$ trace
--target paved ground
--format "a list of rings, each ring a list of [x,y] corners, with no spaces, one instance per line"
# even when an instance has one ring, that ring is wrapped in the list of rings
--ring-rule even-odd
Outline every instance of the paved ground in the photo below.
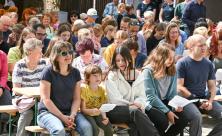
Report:
[[[203,129],[203,133],[202,136],[207,136],[207,135],[212,129],[218,121],[214,119],[206,117],[204,117],[203,120],[203,127],[202,125]],[[114,136],[128,136],[128,134],[114,134]],[[0,136],[8,136],[8,135],[6,132],[5,134],[1,134]],[[189,133],[188,135],[185,131],[184,136],[189,136]],[[15,136],[15,134],[14,132],[12,136]],[[100,134],[100,136],[103,136],[103,134]]]

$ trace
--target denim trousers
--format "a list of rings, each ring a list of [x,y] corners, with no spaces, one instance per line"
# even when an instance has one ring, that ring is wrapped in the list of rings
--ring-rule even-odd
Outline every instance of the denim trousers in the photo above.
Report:
[[[61,120],[54,115],[47,111],[45,111],[41,113],[37,116],[37,122],[39,126],[45,128],[49,131],[50,135],[55,136],[65,136],[65,131],[64,126]],[[76,126],[75,129],[80,135],[81,136],[93,136],[93,131],[91,125],[87,120],[81,113],[77,113],[77,114],[75,118],[75,122]]]

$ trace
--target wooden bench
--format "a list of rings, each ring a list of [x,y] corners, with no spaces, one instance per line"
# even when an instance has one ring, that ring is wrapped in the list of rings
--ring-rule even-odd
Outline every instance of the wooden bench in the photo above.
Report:
[[[49,133],[46,129],[39,126],[27,126],[26,125],[25,130],[33,133],[38,133],[49,134]],[[126,128],[124,129],[129,129],[129,126],[128,125],[123,123],[124,124],[112,124],[113,126],[117,127]],[[75,136],[75,130],[70,130],[69,128],[65,128],[66,131],[71,131],[71,135],[74,136]]]
[[[0,107],[0,113],[5,113],[9,114],[9,121],[8,119],[9,127],[9,136],[13,135],[12,134],[12,116],[15,116],[18,111],[19,110],[12,105],[3,105],[1,106]]]
[[[49,134],[48,130],[39,126],[27,126],[26,125],[25,130],[33,133],[38,133]],[[75,136],[75,130],[72,130],[68,128],[65,128],[66,131],[71,131],[71,135],[74,136]]]

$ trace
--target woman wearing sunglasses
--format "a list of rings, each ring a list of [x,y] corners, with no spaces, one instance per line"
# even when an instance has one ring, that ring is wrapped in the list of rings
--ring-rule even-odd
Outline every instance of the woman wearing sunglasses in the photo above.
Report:
[[[53,47],[50,56],[50,61],[52,65],[44,69],[41,79],[40,84],[40,92],[41,100],[39,106],[39,114],[37,118],[38,124],[42,127],[47,129],[50,133],[50,135],[57,136],[65,136],[66,134],[64,127],[64,125],[69,128],[73,129],[75,126],[75,130],[82,136],[93,136],[92,128],[90,124],[81,113],[78,112],[80,105],[80,83],[81,79],[79,70],[75,69],[71,65],[73,58],[73,49],[71,44],[67,42],[61,41],[57,41]]]

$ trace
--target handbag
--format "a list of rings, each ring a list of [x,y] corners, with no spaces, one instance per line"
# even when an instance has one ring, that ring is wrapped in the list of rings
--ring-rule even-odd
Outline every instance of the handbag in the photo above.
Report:
[[[29,97],[22,95],[24,96],[17,97],[13,99],[12,100],[12,105],[18,109],[19,113],[21,113],[28,110],[34,106],[35,102],[35,98],[33,97]]]

